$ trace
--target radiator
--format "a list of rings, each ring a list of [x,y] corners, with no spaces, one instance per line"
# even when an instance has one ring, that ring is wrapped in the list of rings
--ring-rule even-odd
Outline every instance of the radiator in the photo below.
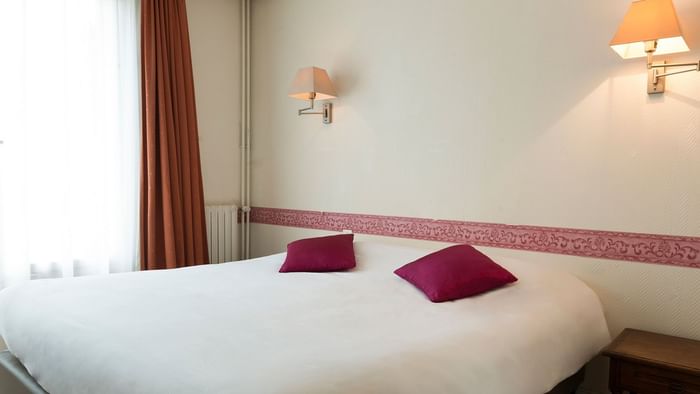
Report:
[[[234,261],[239,259],[239,240],[238,207],[234,205],[207,205],[205,208],[208,247],[210,263],[218,263]]]

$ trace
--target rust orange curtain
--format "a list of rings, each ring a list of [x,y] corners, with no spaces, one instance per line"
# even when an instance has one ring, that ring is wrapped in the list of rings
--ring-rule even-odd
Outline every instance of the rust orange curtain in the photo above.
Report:
[[[142,138],[142,153],[140,221],[141,268],[145,270],[189,266],[208,262],[202,182],[191,56],[185,0],[141,0]]]

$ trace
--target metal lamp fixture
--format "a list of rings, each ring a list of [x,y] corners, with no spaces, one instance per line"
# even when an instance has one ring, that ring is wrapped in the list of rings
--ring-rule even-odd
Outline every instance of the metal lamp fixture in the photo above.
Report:
[[[637,0],[632,2],[617,32],[610,43],[611,48],[624,59],[647,57],[648,79],[647,90],[648,94],[663,93],[665,88],[665,77],[672,75],[700,70],[700,61],[693,63],[676,63],[668,64],[664,61],[660,62],[653,62],[653,55],[669,54],[689,51],[681,30],[672,0]],[[677,67],[693,67],[678,71],[666,72],[666,68],[675,68]]]
[[[336,97],[336,92],[325,69],[314,67],[309,67],[298,70],[289,91],[289,97],[310,101],[310,107],[298,110],[298,115],[321,115],[323,118],[323,123],[328,124],[332,122],[332,103],[324,103],[321,112],[313,112],[315,100],[322,100],[331,99]]]

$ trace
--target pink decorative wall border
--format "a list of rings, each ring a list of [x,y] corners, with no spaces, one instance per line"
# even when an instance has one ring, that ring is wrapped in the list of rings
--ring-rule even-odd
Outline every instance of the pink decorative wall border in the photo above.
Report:
[[[356,233],[455,243],[467,243],[475,245],[524,250],[559,254],[700,268],[700,237],[676,236],[562,228],[473,222],[359,214],[354,214],[254,207],[251,212],[251,222],[255,223],[335,231],[349,229]]]

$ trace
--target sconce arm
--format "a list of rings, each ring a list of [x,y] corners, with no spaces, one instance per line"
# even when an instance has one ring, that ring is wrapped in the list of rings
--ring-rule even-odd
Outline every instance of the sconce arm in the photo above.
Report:
[[[308,112],[313,110],[314,108],[314,104],[315,100],[314,99],[310,99],[310,107],[305,108],[301,109],[298,110],[298,115],[322,115],[325,113],[321,112]]]
[[[669,63],[671,64],[660,63],[648,64],[649,73],[648,86],[648,93],[658,93],[663,92],[665,86],[662,86],[660,78],[689,72],[700,71],[700,61],[689,63]],[[678,71],[668,72],[664,72],[666,67],[691,67],[692,66],[693,68]],[[660,73],[658,69],[662,69]]]
[[[332,110],[333,106],[332,103],[324,103],[322,111],[318,112],[311,112],[314,108],[314,100],[312,97],[310,100],[311,104],[310,107],[297,110],[299,116],[304,115],[321,115],[323,119],[323,124],[328,124],[332,123]]]
[[[671,72],[665,73],[655,74],[655,77],[658,78],[673,75],[690,72],[696,71],[700,72],[700,61],[692,63],[681,63],[659,64],[653,64],[648,67],[652,69],[658,68],[675,67],[687,67],[691,66],[694,68],[689,69]]]
[[[298,115],[323,115],[323,112],[308,112],[313,108],[304,108],[306,109],[302,109],[298,110]]]

